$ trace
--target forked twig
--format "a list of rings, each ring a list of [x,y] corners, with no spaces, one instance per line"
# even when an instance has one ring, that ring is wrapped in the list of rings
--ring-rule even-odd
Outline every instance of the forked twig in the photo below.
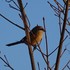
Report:
[[[70,70],[70,68],[67,64],[67,68]]]
[[[18,11],[20,11],[19,7],[17,8],[16,8],[10,4],[9,3],[10,8],[14,9]],[[28,4],[27,2],[23,9],[25,9],[25,8]],[[17,4],[16,3],[16,5],[17,5]]]
[[[45,57],[44,54],[43,54],[39,44],[38,43],[38,47],[44,60],[47,65],[48,65],[47,59],[46,61]],[[48,66],[49,70],[50,70],[52,69]]]
[[[36,49],[46,57],[47,57],[47,55],[43,53],[40,49],[36,48]]]
[[[16,8],[9,4],[9,7],[15,9],[15,10],[20,11],[20,10]]]
[[[61,58],[67,49],[65,48],[61,54],[60,57]],[[54,67],[56,63],[55,62],[51,68],[52,70],[53,68]]]
[[[8,3],[13,2],[18,9],[19,7],[14,0],[8,0],[10,1],[6,0],[4,0]]]
[[[66,67],[70,62],[70,59],[63,68],[62,70],[64,70]]]
[[[14,70],[9,63],[6,56],[4,54],[4,56],[6,60],[4,60],[0,55],[0,58],[6,65],[3,66],[9,67],[11,70]]]

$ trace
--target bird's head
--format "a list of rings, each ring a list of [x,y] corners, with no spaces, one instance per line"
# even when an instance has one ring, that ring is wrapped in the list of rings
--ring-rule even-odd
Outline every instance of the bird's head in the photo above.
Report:
[[[34,27],[31,31],[34,33],[38,31],[42,31],[45,32],[45,30],[42,26],[38,26],[38,25]]]

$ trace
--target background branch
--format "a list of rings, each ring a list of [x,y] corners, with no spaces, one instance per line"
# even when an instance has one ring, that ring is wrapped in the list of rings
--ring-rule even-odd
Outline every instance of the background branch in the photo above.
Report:
[[[64,40],[65,29],[66,27],[66,23],[68,12],[68,1],[67,1],[65,13],[63,25],[61,34],[61,38],[60,39],[58,51],[56,60],[55,69],[56,70],[60,69],[59,68],[60,58],[62,49],[63,43],[62,41]]]
[[[49,70],[48,66],[49,67],[50,67],[49,63],[48,54],[48,44],[46,31],[45,19],[43,16],[43,23],[45,31],[45,37],[46,49],[46,55],[47,55],[46,57],[48,64],[47,63],[48,67],[47,65],[47,70]]]
[[[40,66],[39,62],[37,62],[38,68],[38,70],[40,70]]]
[[[0,55],[0,59],[7,65],[3,65],[7,67],[8,67],[12,70],[14,70],[11,65],[10,65],[6,56],[7,55],[4,55],[5,59],[5,61]]]
[[[0,15],[2,17],[12,24],[23,30],[26,30],[24,28],[16,24],[7,18],[1,14]]]
[[[64,70],[66,67],[70,62],[70,59],[63,68],[62,70]]]

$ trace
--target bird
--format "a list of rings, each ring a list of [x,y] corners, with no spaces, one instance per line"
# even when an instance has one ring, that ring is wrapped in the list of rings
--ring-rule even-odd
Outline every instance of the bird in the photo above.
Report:
[[[39,44],[41,42],[43,35],[43,34],[45,31],[45,29],[41,26],[38,25],[36,26],[31,30],[30,29],[29,35],[30,33],[30,40],[31,42],[29,44],[34,47],[34,50],[36,48],[37,44]],[[26,36],[24,36],[21,40],[11,43],[5,45],[8,46],[13,46],[19,44],[26,43],[24,44],[28,45],[28,43]]]

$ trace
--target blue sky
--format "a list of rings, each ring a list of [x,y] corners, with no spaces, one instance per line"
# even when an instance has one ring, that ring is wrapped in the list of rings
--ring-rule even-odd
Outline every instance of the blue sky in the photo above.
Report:
[[[0,18],[0,48],[1,54],[0,54],[3,58],[3,55],[6,55],[8,59],[8,60],[12,67],[16,70],[23,70],[21,69],[27,70],[31,70],[30,61],[29,55],[28,53],[28,49],[26,45],[25,44],[21,44],[11,47],[7,47],[6,44],[8,43],[17,41],[21,39],[25,36],[25,32],[22,30],[13,25],[1,17]],[[46,27],[48,39],[49,53],[52,51],[58,46],[60,37],[59,31],[58,18],[55,16],[53,15],[55,14],[53,10],[51,8],[47,2],[48,0],[22,0],[24,5],[25,5],[27,1],[28,3],[28,4],[26,8],[25,9],[27,15],[30,21],[31,25],[30,27],[31,29],[38,24],[39,25],[43,26],[43,23],[42,18],[45,17],[46,21]],[[6,0],[0,0],[0,13],[2,14],[17,24],[23,27],[23,23],[18,14],[19,14],[19,12],[11,8],[9,8],[9,4],[6,2],[4,1]],[[37,63],[38,61],[40,64],[41,70],[44,70],[44,67],[46,67],[46,65],[40,53],[36,50],[34,53],[35,62],[36,66],[36,69],[38,70]],[[64,65],[66,64],[69,59],[70,61],[70,56],[68,51],[67,50],[61,59],[60,70],[61,70]],[[55,59],[56,57],[57,51],[49,57],[50,64],[51,66],[55,63]],[[4,67],[4,63],[0,60],[0,70],[10,70],[6,67]],[[41,47],[44,53],[45,51],[45,40],[43,35],[43,39],[41,43]],[[63,44],[63,48],[70,42],[69,38],[67,41],[66,39],[64,46]],[[49,0],[51,3],[55,5],[54,1],[53,0]],[[62,4],[64,3],[60,0],[58,1]],[[11,2],[10,4],[14,6],[13,2],[12,4]],[[69,45],[68,47],[67,45],[68,49],[70,49]]]

